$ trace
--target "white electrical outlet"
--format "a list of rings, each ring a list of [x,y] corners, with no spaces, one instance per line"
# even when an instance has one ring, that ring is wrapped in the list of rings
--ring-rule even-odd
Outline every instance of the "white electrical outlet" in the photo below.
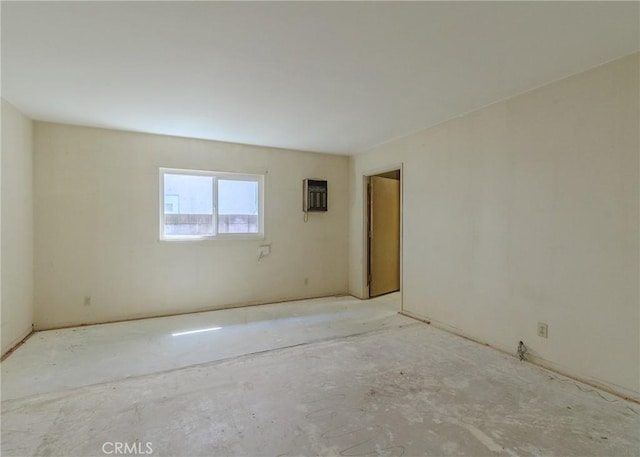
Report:
[[[544,338],[548,338],[548,324],[539,322],[537,326],[537,335],[540,337]]]

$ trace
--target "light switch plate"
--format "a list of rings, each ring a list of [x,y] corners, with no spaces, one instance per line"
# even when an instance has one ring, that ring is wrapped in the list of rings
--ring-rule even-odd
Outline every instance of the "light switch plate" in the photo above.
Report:
[[[259,248],[259,252],[261,257],[263,257],[270,254],[270,245],[261,245]]]

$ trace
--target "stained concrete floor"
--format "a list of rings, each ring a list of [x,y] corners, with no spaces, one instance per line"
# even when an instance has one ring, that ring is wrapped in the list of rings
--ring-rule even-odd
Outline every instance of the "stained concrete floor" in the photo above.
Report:
[[[117,323],[38,332],[1,364],[2,381],[1,390],[3,400],[149,374],[237,356],[365,332],[405,322],[407,318],[397,315],[400,305],[400,293],[393,293],[368,301],[362,301],[349,296],[334,297],[231,309]]]
[[[91,456],[114,452],[115,443],[126,443],[141,454],[150,450],[157,456],[339,455],[344,456],[490,455],[627,456],[640,454],[640,406],[576,383],[509,356],[401,316],[384,300],[362,302],[348,298],[274,305],[270,311],[256,307],[253,312],[270,314],[267,320],[249,318],[228,336],[237,344],[245,327],[246,339],[259,340],[243,356],[210,349],[228,344],[219,330],[175,336],[201,336],[201,345],[214,352],[209,361],[192,361],[192,365],[161,363],[162,353],[150,355],[157,360],[138,371],[121,365],[140,363],[141,354],[126,354],[140,341],[159,338],[149,321],[84,328],[89,332],[70,356],[67,338],[77,338],[71,329],[60,331],[45,344],[57,362],[54,369],[61,377],[68,370],[75,374],[54,387],[42,388],[34,383],[20,391],[12,377],[28,373],[29,362],[41,363],[35,354],[28,358],[32,339],[3,363],[3,396],[7,377],[13,384],[11,398],[2,400],[2,455],[42,455]],[[132,336],[129,345],[111,341],[111,348],[122,357],[108,357],[115,374],[98,379],[87,372],[97,365],[79,366],[97,354],[109,354],[109,344],[97,337],[99,349],[92,349],[92,330],[106,339],[109,333]],[[221,326],[223,320],[214,313],[183,326],[156,322],[170,334]],[[227,322],[243,322],[239,315],[226,314]],[[176,355],[166,342],[167,357]],[[301,337],[309,324],[308,341]],[[324,336],[315,326],[328,328]],[[74,376],[82,378],[74,383],[68,381]],[[53,376],[40,382],[56,382]]]

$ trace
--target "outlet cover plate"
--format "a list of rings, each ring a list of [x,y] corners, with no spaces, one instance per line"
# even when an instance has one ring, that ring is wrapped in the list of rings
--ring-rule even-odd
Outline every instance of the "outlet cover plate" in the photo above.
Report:
[[[539,322],[537,326],[537,335],[540,337],[544,338],[548,338],[548,324],[540,322]]]

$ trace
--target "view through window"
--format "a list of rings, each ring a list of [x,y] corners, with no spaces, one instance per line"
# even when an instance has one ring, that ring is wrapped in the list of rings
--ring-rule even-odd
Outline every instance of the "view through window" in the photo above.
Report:
[[[262,206],[263,176],[231,173],[162,169],[161,174],[161,238],[166,239],[178,239],[222,237],[233,235],[259,235],[263,234],[262,223]]]

